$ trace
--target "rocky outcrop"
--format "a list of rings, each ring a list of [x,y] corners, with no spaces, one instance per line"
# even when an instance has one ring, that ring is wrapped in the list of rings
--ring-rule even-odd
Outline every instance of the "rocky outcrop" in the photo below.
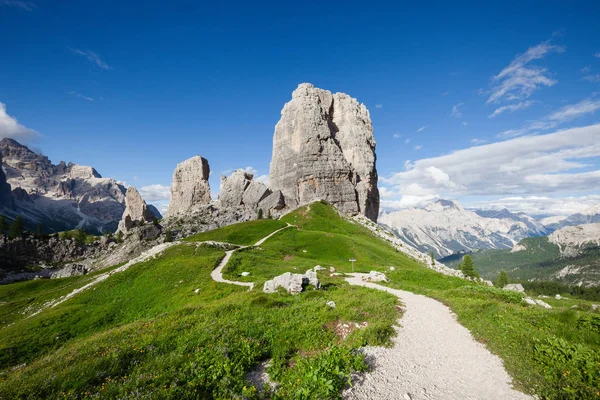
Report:
[[[262,209],[264,213],[281,210],[285,205],[282,193],[278,190],[274,192],[270,189],[262,182],[253,179],[253,175],[241,170],[237,170],[228,177],[222,176],[219,197],[219,206],[227,208],[245,206],[252,210]]]
[[[273,280],[266,281],[263,288],[263,292],[268,293],[272,293],[277,292],[278,288],[281,287],[291,294],[298,294],[302,292],[306,286],[311,285],[318,289],[320,284],[315,272],[309,269],[305,275],[287,272],[272,279]]]
[[[1,167],[2,165],[2,155],[0,152],[0,209],[4,207],[12,208],[14,205],[10,184],[7,183],[6,175]]]
[[[131,186],[127,189],[126,196],[126,207],[118,228],[122,232],[126,232],[136,226],[144,225],[147,222],[152,222],[155,217],[154,215],[148,207],[135,187]]]
[[[0,141],[0,150],[2,157],[2,167],[6,174],[7,181],[13,189],[14,213],[23,216],[27,227],[34,229],[39,223],[48,232],[80,228],[92,232],[106,232],[115,230],[125,208],[125,188],[112,179],[102,177],[94,168],[71,163],[67,164],[63,161],[55,166],[47,157],[32,151],[13,139],[6,138]]]
[[[171,197],[166,216],[171,217],[178,214],[185,213],[198,206],[209,204],[211,201],[209,181],[210,169],[208,161],[204,158],[197,155],[178,164],[173,174],[173,179],[171,187]]]
[[[285,199],[286,205],[292,208],[319,199],[324,199],[336,206],[340,211],[351,215],[362,214],[376,222],[379,209],[379,193],[377,187],[375,144],[370,116],[366,107],[344,93],[334,93],[316,88],[311,84],[303,83],[292,93],[292,100],[285,105],[281,113],[281,118],[275,128],[271,166],[269,179],[272,190],[281,190]]]

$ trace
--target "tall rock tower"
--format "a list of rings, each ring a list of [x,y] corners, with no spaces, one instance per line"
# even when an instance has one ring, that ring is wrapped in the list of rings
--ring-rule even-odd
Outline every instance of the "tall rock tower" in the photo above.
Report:
[[[275,130],[269,180],[271,188],[282,192],[287,206],[294,207],[319,199],[324,199],[335,205],[341,211],[350,215],[362,214],[376,222],[379,209],[379,194],[377,186],[375,143],[372,124],[369,113],[365,106],[346,94],[331,92],[317,88],[308,83],[303,83],[293,92],[291,101],[285,104]]]

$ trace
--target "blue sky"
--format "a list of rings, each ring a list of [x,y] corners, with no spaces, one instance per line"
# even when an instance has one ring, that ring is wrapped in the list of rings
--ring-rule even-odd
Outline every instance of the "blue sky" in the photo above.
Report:
[[[348,93],[368,106],[374,126],[384,208],[391,209],[420,205],[439,197],[458,199],[467,206],[500,207],[540,214],[566,214],[600,202],[600,152],[593,139],[600,141],[600,132],[593,124],[600,122],[600,2],[508,2],[492,5],[480,2],[429,2],[416,5],[412,2],[240,2],[148,1],[142,2],[96,1],[0,0],[0,35],[3,39],[0,78],[0,136],[14,136],[57,162],[62,160],[94,166],[101,174],[141,188],[147,200],[164,206],[175,164],[198,153],[210,160],[212,192],[217,192],[221,173],[248,166],[259,175],[268,175],[274,128],[283,105],[300,82],[310,82],[321,88]],[[564,134],[557,148],[554,131],[581,126],[586,130]],[[525,146],[521,138],[536,134],[542,144]]]

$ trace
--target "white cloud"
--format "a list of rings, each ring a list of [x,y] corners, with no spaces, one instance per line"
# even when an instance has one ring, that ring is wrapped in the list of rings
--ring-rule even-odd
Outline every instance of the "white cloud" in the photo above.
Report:
[[[583,77],[583,79],[592,82],[600,82],[600,74],[596,74],[594,75],[590,75]]]
[[[170,201],[170,186],[167,186],[159,184],[154,184],[139,188],[139,192],[143,199],[148,203],[164,201]]]
[[[414,147],[414,151],[417,151],[421,149],[422,147],[422,145],[415,145]]]
[[[452,111],[451,116],[452,116],[458,119],[462,118],[462,114],[460,110],[458,109],[465,103],[461,102],[452,107]]]
[[[34,2],[26,0],[0,0],[0,6],[5,7],[13,7],[21,9],[25,11],[32,11],[37,8],[36,4]]]
[[[254,175],[256,175],[258,172],[255,168],[251,166],[247,166],[247,167],[243,169],[246,173]]]
[[[394,133],[393,136],[394,139],[397,139],[402,137],[403,136],[397,133]]]
[[[487,142],[487,140],[483,139],[475,138],[471,140],[471,143],[477,145],[483,144]]]
[[[442,96],[445,96],[449,94],[449,92],[447,91],[443,93],[442,92]]]
[[[261,175],[257,177],[256,176],[255,180],[263,183],[268,186],[269,186],[269,175]]]
[[[539,120],[531,122],[522,128],[518,129],[513,129],[502,132],[496,136],[503,138],[510,138],[544,130],[554,129],[564,123],[569,122],[586,115],[591,114],[600,109],[600,100],[593,100],[587,99],[575,104],[567,105]]]
[[[17,119],[9,115],[6,110],[6,105],[0,102],[0,138],[12,138],[22,143],[27,143],[39,138],[39,133],[18,123]]]
[[[468,123],[464,121],[462,122],[463,126],[468,126]]]
[[[417,131],[417,133],[421,132],[428,128],[428,125],[427,125],[420,127]]]
[[[599,58],[600,58],[600,52],[598,52],[594,54],[594,57]]]
[[[493,113],[488,116],[488,118],[493,118],[507,111],[512,112],[519,110],[525,109],[529,107],[534,104],[534,101],[526,100],[528,101],[521,102],[514,104],[503,106],[496,109]]]
[[[587,193],[600,187],[600,165],[595,165],[594,157],[600,157],[600,123],[538,136],[528,136],[460,150],[444,156],[422,159],[409,164],[409,169],[380,178],[382,184],[401,195],[400,202],[405,195],[422,197],[427,196],[455,197],[466,196],[544,196],[561,193]]]
[[[78,49],[72,48],[68,49],[75,54],[85,57],[89,61],[95,64],[102,69],[107,70],[112,70],[113,68],[101,59],[100,55],[94,52],[89,50],[85,51]]]
[[[550,87],[557,83],[556,79],[552,79],[546,69],[528,64],[532,61],[543,58],[547,54],[553,52],[562,53],[565,49],[559,46],[551,45],[548,40],[528,49],[525,53],[517,55],[515,59],[497,75],[492,78],[492,87],[491,94],[486,103],[487,104],[496,102],[502,99],[513,100],[529,98],[533,92],[542,86]]]
[[[591,71],[591,70],[590,66],[586,66],[584,67],[579,71],[582,73],[586,73]]]
[[[71,91],[67,93],[76,97],[89,101],[93,102],[94,100],[94,99],[90,97],[74,91]]]
[[[376,104],[375,107],[376,108],[378,109],[383,108],[383,105],[381,104]]]
[[[410,138],[406,138],[408,139],[405,139],[405,144],[406,144],[410,143],[411,139]]]

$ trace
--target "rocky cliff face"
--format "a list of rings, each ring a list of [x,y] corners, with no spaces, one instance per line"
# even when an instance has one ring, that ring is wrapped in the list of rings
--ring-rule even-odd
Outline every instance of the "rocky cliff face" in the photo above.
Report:
[[[197,206],[205,205],[211,202],[209,181],[210,169],[208,161],[204,158],[197,155],[178,164],[173,174],[173,179],[171,187],[171,197],[166,216],[171,217],[175,215],[188,212]]]
[[[14,204],[13,198],[11,192],[11,186],[7,182],[6,176],[3,170],[2,165],[2,155],[0,152],[0,209],[5,207],[12,208]]]
[[[376,222],[379,209],[379,194],[377,186],[375,143],[370,115],[366,107],[344,93],[333,93],[315,87],[311,84],[303,83],[293,92],[291,101],[284,106],[281,118],[275,128],[270,175],[270,185],[273,190],[281,190],[285,198],[286,205],[293,207],[319,199],[327,200],[343,212],[351,215],[362,214]]]
[[[150,210],[135,187],[131,186],[127,189],[125,203],[127,204],[118,228],[121,232],[125,232],[136,226],[142,225],[147,222],[152,222],[155,217],[154,213]]]
[[[3,159],[2,166],[6,173],[7,180],[13,190],[13,197],[15,201],[15,213],[21,215],[32,225],[42,224],[47,231],[66,230],[76,228],[85,229],[92,232],[114,231],[125,207],[125,189],[114,180],[109,178],[103,178],[93,167],[61,162],[55,166],[47,157],[36,153],[12,139],[6,138],[0,141],[0,150]]]

